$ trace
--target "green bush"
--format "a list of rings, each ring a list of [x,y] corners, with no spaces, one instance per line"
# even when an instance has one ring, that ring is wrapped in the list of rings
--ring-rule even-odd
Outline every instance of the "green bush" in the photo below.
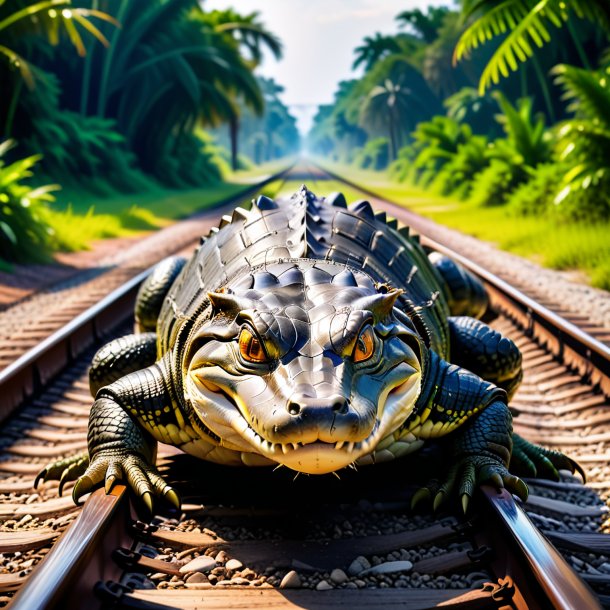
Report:
[[[518,185],[522,182],[527,174],[524,168],[506,162],[499,159],[493,159],[488,167],[475,176],[472,186],[470,201],[476,205],[491,206],[504,204],[509,193]]]
[[[558,193],[558,187],[569,168],[559,163],[547,163],[538,165],[531,176],[524,182],[515,188],[513,192],[509,194],[506,201],[510,210],[520,215],[542,215],[548,213],[554,205],[554,200]]]
[[[8,164],[2,159],[15,143],[9,140],[0,144],[0,261],[5,263],[22,262],[42,262],[49,259],[52,230],[44,220],[43,213],[48,203],[54,201],[53,190],[59,189],[58,185],[39,186],[35,188],[27,182],[33,175],[32,169],[40,159],[39,155],[28,156]]]
[[[111,195],[117,192],[136,192],[151,188],[155,184],[137,169],[135,156],[126,149],[124,137],[117,132],[114,121],[93,116],[84,116],[78,113],[60,108],[61,92],[57,76],[40,71],[35,89],[23,94],[22,106],[30,117],[30,126],[21,136],[20,143],[30,154],[43,154],[39,172],[66,186],[80,187],[101,195]]]
[[[361,169],[383,170],[388,166],[389,160],[389,138],[381,137],[370,140],[356,153],[353,164],[357,167]]]
[[[610,176],[606,175],[595,183],[577,188],[565,188],[561,197],[555,198],[550,207],[551,213],[564,220],[594,222],[610,220]]]
[[[208,135],[201,132],[197,134],[186,134],[166,147],[161,156],[156,160],[156,164],[153,170],[154,175],[165,185],[177,188],[185,188],[203,186],[211,183],[218,182],[222,179],[223,170],[228,171],[227,163],[222,160]]]
[[[474,178],[490,165],[490,159],[487,153],[488,149],[488,142],[485,136],[473,136],[468,141],[459,145],[456,153],[451,157],[432,181],[430,186],[433,192],[443,195],[451,195],[460,199],[465,199],[470,193]]]

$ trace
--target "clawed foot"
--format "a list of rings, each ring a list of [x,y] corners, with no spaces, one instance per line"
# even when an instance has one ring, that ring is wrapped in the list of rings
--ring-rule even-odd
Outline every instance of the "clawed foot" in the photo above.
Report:
[[[499,489],[505,488],[525,501],[528,495],[528,489],[525,483],[519,478],[511,474],[501,462],[488,456],[468,456],[459,460],[451,466],[443,482],[436,480],[432,480],[414,494],[411,503],[412,510],[422,501],[432,502],[432,506],[435,511],[451,496],[457,486],[457,494],[461,500],[462,510],[466,513],[471,498],[476,488],[485,483],[490,484]]]
[[[85,472],[89,464],[89,458],[88,453],[83,453],[50,463],[38,473],[33,486],[36,489],[41,481],[46,482],[50,480],[59,480],[59,485],[58,492],[60,497],[63,493],[63,489],[66,483],[75,480]]]
[[[558,471],[560,469],[568,470],[572,473],[578,472],[585,483],[586,476],[582,468],[578,463],[562,453],[539,446],[529,442],[518,435],[514,435],[513,440],[513,449],[510,464],[510,469],[525,477],[536,478],[548,478],[559,482],[560,478]]]
[[[86,455],[77,456],[51,464],[41,471],[35,480],[35,487],[42,480],[60,479],[60,496],[65,482],[73,480],[77,480],[72,493],[73,500],[77,505],[82,496],[88,493],[103,483],[106,493],[110,492],[116,481],[125,480],[152,514],[153,508],[153,500],[155,496],[163,498],[180,510],[180,501],[177,494],[163,479],[155,467],[150,465],[140,456],[127,453],[123,450],[104,450],[96,453],[91,462]]]

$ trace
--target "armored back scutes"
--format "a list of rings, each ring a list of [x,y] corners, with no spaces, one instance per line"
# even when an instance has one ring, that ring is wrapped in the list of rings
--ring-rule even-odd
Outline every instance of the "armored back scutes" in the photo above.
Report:
[[[275,201],[260,196],[249,211],[238,208],[231,217],[223,219],[220,230],[213,230],[197,250],[172,287],[159,317],[159,357],[174,346],[179,336],[186,337],[186,325],[191,325],[198,316],[210,310],[206,293],[219,290],[234,278],[249,274],[252,269],[280,261],[290,266],[291,260],[305,258],[335,262],[368,274],[376,283],[404,289],[397,306],[408,314],[418,332],[429,346],[442,356],[448,353],[448,334],[446,318],[449,314],[443,285],[418,242],[406,230],[395,230],[395,223],[388,223],[384,213],[376,215],[368,201],[357,202],[346,209],[344,200],[335,198],[331,204],[303,188],[288,200]]]

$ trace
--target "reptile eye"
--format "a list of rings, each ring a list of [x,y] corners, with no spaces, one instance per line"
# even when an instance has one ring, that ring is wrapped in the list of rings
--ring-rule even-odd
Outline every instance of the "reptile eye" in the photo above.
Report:
[[[239,337],[239,347],[241,356],[248,362],[258,363],[262,363],[268,360],[267,356],[261,342],[249,329],[244,327],[241,331]]]
[[[362,330],[357,340],[352,356],[354,362],[356,363],[366,361],[373,355],[375,343],[374,340],[374,332],[371,326],[366,326],[364,330]]]

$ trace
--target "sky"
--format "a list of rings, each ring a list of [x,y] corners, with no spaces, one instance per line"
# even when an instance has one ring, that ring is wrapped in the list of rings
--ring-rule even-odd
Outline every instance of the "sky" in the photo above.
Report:
[[[339,81],[360,76],[361,72],[353,72],[350,67],[354,59],[354,49],[361,44],[364,37],[378,31],[384,33],[395,33],[400,30],[394,19],[399,12],[415,8],[425,9],[428,5],[452,5],[451,0],[204,0],[203,4],[205,9],[222,9],[231,6],[242,14],[259,11],[261,20],[268,29],[280,37],[284,47],[283,57],[279,62],[268,55],[258,71],[263,76],[272,77],[286,89],[282,98],[299,121],[299,127],[303,134],[307,132],[318,105],[330,103]]]

